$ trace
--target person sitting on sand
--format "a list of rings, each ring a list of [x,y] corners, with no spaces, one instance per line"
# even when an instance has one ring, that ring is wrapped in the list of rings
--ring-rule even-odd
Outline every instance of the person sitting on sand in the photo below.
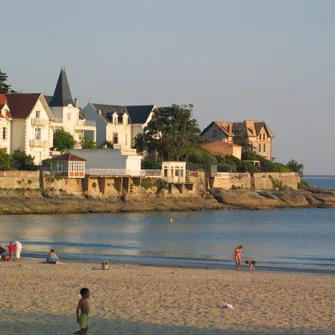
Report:
[[[235,270],[240,270],[240,266],[242,261],[242,252],[243,246],[242,245],[238,246],[238,247],[234,249],[233,256],[234,261],[235,259]]]
[[[255,271],[255,267],[256,261],[254,260],[248,260],[244,263],[248,265],[249,265],[249,270],[250,272],[254,272]]]
[[[46,259],[47,263],[52,264],[60,264],[58,257],[55,252],[54,249],[51,249],[49,254],[48,255]]]
[[[1,255],[7,251],[0,245],[0,255]]]

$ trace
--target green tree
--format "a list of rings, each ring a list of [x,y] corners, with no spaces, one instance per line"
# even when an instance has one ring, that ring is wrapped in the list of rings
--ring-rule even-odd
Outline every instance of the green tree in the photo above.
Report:
[[[243,151],[247,152],[251,152],[254,150],[254,146],[251,143],[246,136],[244,136],[241,134],[237,133],[233,138],[233,143],[241,146]]]
[[[12,155],[12,159],[14,163],[15,164],[19,165],[19,169],[24,170],[33,170],[37,167],[35,167],[34,159],[35,158],[30,155],[27,155],[22,151],[20,149],[16,149]]]
[[[144,130],[144,134],[139,134],[135,139],[135,148],[140,152],[146,152],[149,154],[153,154],[156,150],[163,159],[172,160],[180,161],[183,157],[188,143],[195,139],[195,138],[200,132],[198,125],[196,120],[191,118],[193,105],[173,105],[168,107],[163,107],[156,109],[152,119]]]
[[[84,137],[81,141],[81,148],[84,149],[95,149],[96,147],[96,143],[92,140],[86,136],[84,136]]]
[[[75,144],[75,141],[72,135],[68,132],[61,128],[62,129],[57,129],[54,133],[53,141],[53,145],[55,149],[61,152],[64,152],[65,150],[73,148]]]
[[[298,176],[303,176],[303,172],[304,166],[303,164],[297,162],[296,160],[292,159],[286,165],[291,171],[296,172],[300,175]]]
[[[6,153],[6,150],[2,148],[0,148],[0,169],[1,171],[5,171],[10,170],[11,164],[12,159],[10,155]]]
[[[3,94],[8,93],[10,85],[6,84],[7,80],[8,77],[6,73],[2,72],[0,68],[0,93]]]

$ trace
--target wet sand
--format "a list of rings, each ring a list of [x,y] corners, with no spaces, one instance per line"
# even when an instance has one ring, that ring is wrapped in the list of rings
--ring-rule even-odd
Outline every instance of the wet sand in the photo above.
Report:
[[[89,334],[107,335],[112,334],[196,334],[200,335],[219,334],[243,335],[250,334],[335,334],[335,276],[282,273],[269,273],[241,271],[215,270],[158,267],[131,265],[110,265],[109,271],[101,271],[101,264],[65,263],[58,265],[42,264],[40,260],[23,260],[21,264],[0,262],[0,269],[3,286],[0,305],[1,317],[0,331],[1,335],[14,334],[38,335],[43,334],[70,334],[79,329],[75,317],[75,311],[81,287],[89,287],[91,291],[90,305],[91,323]],[[222,303],[233,304],[234,309],[222,309],[217,306]]]

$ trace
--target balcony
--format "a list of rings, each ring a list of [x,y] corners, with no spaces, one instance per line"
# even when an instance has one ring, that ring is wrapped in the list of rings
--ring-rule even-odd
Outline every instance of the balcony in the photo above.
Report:
[[[32,118],[31,119],[31,125],[34,126],[43,126],[43,127],[47,125],[49,121],[48,119]]]
[[[29,140],[29,143],[30,147],[39,147],[41,148],[50,147],[49,142],[48,140],[43,140],[31,139],[33,140]]]
[[[94,120],[79,120],[75,126],[75,130],[76,129],[78,130],[91,128],[91,129],[96,127],[96,121]]]

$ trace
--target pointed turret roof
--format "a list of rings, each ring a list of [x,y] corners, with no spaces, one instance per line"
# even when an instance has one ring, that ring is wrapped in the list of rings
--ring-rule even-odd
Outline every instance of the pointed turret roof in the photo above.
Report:
[[[67,106],[70,104],[75,105],[74,101],[73,101],[67,77],[65,70],[65,68],[62,68],[57,82],[53,97],[52,98],[50,103],[50,107],[56,107]]]

